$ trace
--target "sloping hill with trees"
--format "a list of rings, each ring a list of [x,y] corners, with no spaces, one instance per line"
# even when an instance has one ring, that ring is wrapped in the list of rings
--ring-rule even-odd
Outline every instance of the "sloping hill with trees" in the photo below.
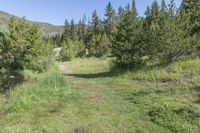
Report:
[[[58,34],[61,34],[63,31],[63,27],[61,26],[55,26],[51,24],[38,22],[31,22],[37,24],[42,32],[45,36],[54,36]],[[0,29],[4,29],[8,27],[8,24],[9,20],[13,15],[10,14],[2,11],[0,11]],[[16,18],[21,19],[20,17],[16,17]]]

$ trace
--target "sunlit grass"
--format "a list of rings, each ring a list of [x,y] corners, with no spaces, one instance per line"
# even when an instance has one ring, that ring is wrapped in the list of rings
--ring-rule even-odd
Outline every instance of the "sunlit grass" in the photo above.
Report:
[[[25,83],[18,86],[9,93],[8,97],[0,96],[0,109],[1,113],[0,132],[53,132],[74,132],[105,133],[109,132],[114,133],[132,133],[136,132],[143,133],[166,133],[170,132],[185,133],[198,133],[200,130],[200,77],[200,59],[196,59],[176,62],[166,66],[162,66],[149,67],[138,70],[118,73],[121,70],[115,70],[110,72],[110,59],[101,59],[92,58],[88,59],[76,59],[70,62],[60,64],[65,66],[63,73],[59,72],[55,66],[46,73],[39,74],[28,71],[24,71],[25,79]]]
[[[125,123],[133,123],[128,130],[130,132],[134,132],[138,131],[143,132],[199,132],[200,120],[200,113],[199,111],[200,107],[198,102],[200,92],[199,87],[200,63],[200,59],[194,59],[183,61],[176,62],[165,66],[161,66],[149,67],[138,70],[125,72],[120,75],[116,75],[114,71],[109,74],[105,75],[101,75],[101,73],[109,70],[109,60],[101,60],[91,58],[93,59],[86,59],[82,60],[78,59],[66,64],[69,65],[75,66],[75,70],[81,73],[85,73],[88,75],[86,77],[84,76],[75,82],[76,86],[80,86],[76,84],[80,84],[88,82],[88,77],[91,77],[95,73],[99,74],[94,76],[90,79],[90,84],[95,90],[98,95],[102,93],[108,95],[108,99],[114,98],[115,104],[111,104],[111,108],[115,105],[119,106],[119,110],[116,108],[113,110],[117,110],[115,115],[123,115],[124,118],[131,115],[133,117],[130,119],[123,119],[120,124]],[[126,107],[126,111],[118,112],[124,106],[125,109]],[[88,94],[88,90],[83,90],[84,94]],[[105,104],[102,108],[103,111],[107,108]],[[94,86],[103,87],[99,89]],[[117,124],[115,128],[120,128]],[[116,121],[120,121],[120,118],[116,120]],[[91,91],[90,94],[94,94]],[[136,117],[135,115],[140,116]],[[137,125],[136,127],[133,125]]]
[[[24,71],[25,81],[23,84],[18,86],[9,92],[9,96],[6,101],[2,107],[3,115],[1,119],[2,126],[1,124],[0,132],[20,132],[41,131],[56,131],[57,129],[54,130],[54,123],[56,127],[59,123],[59,118],[55,114],[61,109],[65,102],[69,102],[74,93],[69,87],[65,77],[58,71],[56,67],[53,67],[46,72],[41,74],[34,73],[26,70]]]

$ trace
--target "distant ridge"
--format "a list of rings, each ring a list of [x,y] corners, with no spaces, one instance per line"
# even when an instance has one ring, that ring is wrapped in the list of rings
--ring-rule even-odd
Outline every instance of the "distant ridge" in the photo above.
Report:
[[[37,24],[40,28],[42,32],[44,35],[45,36],[54,36],[58,34],[61,34],[63,30],[63,26],[57,26],[47,23],[40,22],[36,22],[28,20],[29,21],[32,23],[33,23]],[[13,16],[15,15],[13,15],[3,11],[0,11],[0,29],[6,29],[10,18]],[[20,17],[19,17],[15,16],[20,19],[22,18]]]

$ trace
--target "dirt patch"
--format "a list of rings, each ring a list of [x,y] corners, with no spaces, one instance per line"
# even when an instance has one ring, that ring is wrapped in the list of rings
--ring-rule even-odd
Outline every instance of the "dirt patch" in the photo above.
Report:
[[[73,129],[73,133],[87,133],[85,129],[81,127],[78,127]]]
[[[95,96],[88,98],[92,100],[92,101],[99,102],[103,100],[103,97],[101,96]]]

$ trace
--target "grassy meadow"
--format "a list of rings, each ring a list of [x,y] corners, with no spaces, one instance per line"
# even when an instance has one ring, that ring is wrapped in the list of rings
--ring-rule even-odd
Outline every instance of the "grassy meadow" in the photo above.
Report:
[[[0,94],[0,132],[43,132],[62,133],[66,132],[79,133],[160,133],[167,133],[171,132],[180,133],[200,133],[200,59],[194,59],[176,62],[167,66],[152,66],[138,70],[133,71],[121,72],[117,70],[110,70],[111,64],[109,59],[101,59],[91,58],[89,59],[76,59],[70,62],[62,63],[58,63],[60,70],[54,66],[45,73],[39,74],[28,71],[24,71],[25,78],[25,82],[9,92],[5,94]]]

